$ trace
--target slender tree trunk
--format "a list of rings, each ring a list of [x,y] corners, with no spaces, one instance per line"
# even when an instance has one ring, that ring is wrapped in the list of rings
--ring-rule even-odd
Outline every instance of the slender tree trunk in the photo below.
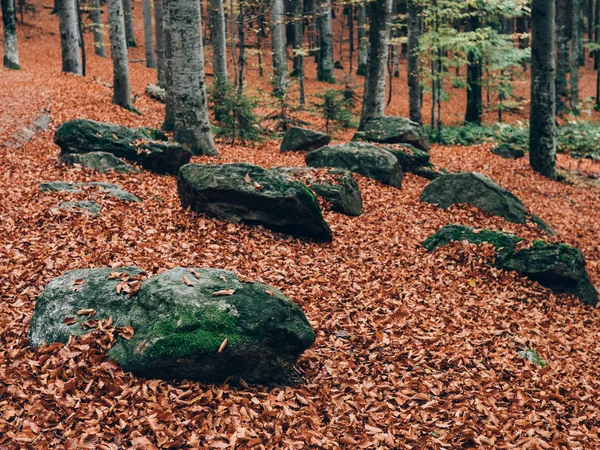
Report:
[[[93,24],[93,28],[94,46],[95,54],[104,58],[106,57],[106,53],[104,41],[103,24],[101,18],[101,9],[100,0],[91,0],[90,5],[90,16]]]
[[[242,97],[243,93],[244,83],[244,70],[246,62],[245,44],[245,6],[242,4],[240,4],[240,8],[238,16],[238,28],[239,50],[239,56],[237,68],[237,82],[236,80],[238,96]]]
[[[581,29],[580,16],[580,0],[573,0],[572,2],[571,21],[571,31],[572,35],[571,42],[571,60],[570,89],[570,106],[573,111],[578,111],[579,91],[579,72],[580,50]]]
[[[132,0],[122,0],[124,16],[127,47],[137,47],[135,39],[135,34],[133,21],[132,8]]]
[[[195,154],[218,155],[211,132],[208,112],[205,81],[200,4],[198,1],[182,0],[169,0],[164,3],[165,8],[166,24],[171,51],[171,79],[174,110],[174,139],[190,149]]]
[[[213,55],[213,71],[215,76],[220,76],[224,80],[228,80],[227,65],[227,52],[226,29],[226,25],[223,0],[209,0],[209,6],[211,10],[209,16],[212,20],[212,33]],[[233,15],[233,11],[231,11],[232,17]]]
[[[79,45],[82,64],[82,75],[86,76],[87,61],[84,37],[82,15],[80,3],[80,0],[75,0],[75,2],[77,13],[77,21],[78,31]]]
[[[595,108],[596,110],[600,110],[600,51],[594,51],[594,67],[596,71],[596,85]],[[596,45],[600,45],[600,0],[596,0],[595,9],[595,16],[594,20],[595,26],[595,32],[594,37]]]
[[[408,0],[408,31],[407,58],[408,83],[409,97],[409,116],[412,121],[422,124],[421,107],[421,90],[419,76],[419,36],[420,32],[419,15],[419,8],[417,0]]]
[[[321,4],[319,20],[320,39],[319,50],[320,48],[319,63],[317,69],[317,80],[329,83],[335,83],[334,67],[333,44],[332,17],[331,4],[331,0],[321,0]]]
[[[367,74],[368,43],[367,30],[367,7],[366,0],[362,0],[358,6],[358,15],[357,19],[358,25],[358,65],[356,74],[364,76]]]
[[[351,74],[353,70],[353,61],[355,45],[354,42],[354,6],[351,2],[348,9],[348,17],[349,39],[349,74]]]
[[[293,69],[290,75],[298,78],[300,70],[300,64],[303,64],[303,57],[302,53],[303,43],[303,11],[304,7],[303,0],[293,0],[292,4],[293,8],[292,27],[293,25],[293,37],[294,39],[292,43],[293,53]]]
[[[146,67],[156,69],[157,65],[155,50],[154,45],[153,33],[152,20],[152,0],[143,0],[143,14],[144,36],[144,40],[146,60]]]
[[[587,17],[588,37],[588,42],[594,42],[594,0],[588,0],[587,5]]]
[[[473,51],[468,51],[467,82],[467,102],[465,118],[465,123],[471,123],[481,125],[482,119],[482,88],[481,83],[482,71],[481,58]],[[479,18],[476,11],[471,8],[471,16],[469,19],[469,27],[470,31],[476,31],[479,27]]]
[[[527,16],[523,15],[516,18],[516,26],[517,32],[520,35],[518,40],[518,44],[519,48],[524,49],[529,46],[529,40],[527,36],[529,29],[528,24],[528,20]],[[522,66],[524,71],[526,70],[527,66],[526,60],[523,58]]]
[[[108,0],[108,9],[109,33],[111,48],[111,56],[113,63],[114,88],[113,103],[129,110],[133,110],[133,106],[131,96],[128,62],[128,53],[126,43],[125,26],[124,22],[123,7],[121,0]]]
[[[62,57],[62,71],[79,75],[82,75],[82,68],[80,51],[79,46],[79,34],[77,18],[77,14],[75,0],[58,0],[60,30]]]
[[[273,58],[272,60],[274,73],[273,88],[274,95],[281,97],[287,92],[287,61],[285,47],[285,33],[283,4],[283,0],[273,0],[272,11],[272,42]]]
[[[369,44],[368,67],[365,84],[362,109],[359,127],[359,131],[363,129],[366,123],[370,120],[384,115],[385,105],[386,71],[388,56],[389,30],[389,19],[391,14],[392,0],[377,0],[369,3],[369,18],[370,22],[369,35]]]
[[[566,102],[569,97],[569,93],[567,75],[569,71],[569,47],[568,0],[556,0],[556,16],[555,20],[556,26],[557,53],[556,62],[556,78],[555,82],[556,96],[556,112],[559,114],[566,110]]]
[[[554,45],[554,28],[555,6],[554,0],[532,0],[532,9],[531,86],[530,127],[530,164],[534,170],[552,179],[557,179],[556,163],[555,118]]]
[[[165,39],[164,16],[164,0],[154,0],[155,33],[156,39],[157,69],[158,83],[160,87],[165,87],[166,83],[166,46]]]
[[[14,0],[2,0],[3,33],[4,45],[4,57],[3,64],[5,68],[16,70],[20,70],[18,50],[16,29],[15,8]]]

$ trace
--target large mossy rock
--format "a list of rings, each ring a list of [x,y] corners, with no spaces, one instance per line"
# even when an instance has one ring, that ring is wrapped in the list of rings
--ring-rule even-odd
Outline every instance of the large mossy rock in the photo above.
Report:
[[[516,148],[508,144],[502,143],[491,149],[491,153],[506,159],[517,159],[521,158],[525,156],[524,150]]]
[[[362,131],[356,133],[353,139],[385,144],[408,144],[425,151],[429,151],[429,144],[425,133],[422,127],[417,123],[406,118],[391,116],[383,117],[369,120]]]
[[[419,149],[409,144],[389,144],[382,147],[389,151],[396,156],[402,168],[403,172],[409,172],[428,179],[432,180],[444,174],[449,173],[444,169],[438,168],[430,162],[430,156],[428,152]]]
[[[138,163],[146,169],[158,173],[177,175],[180,167],[188,163],[192,156],[191,152],[177,143],[169,142],[167,136],[161,131],[150,128],[129,128],[124,126],[81,119],[76,119],[64,123],[58,128],[54,136],[54,141],[61,149],[61,159],[67,154],[81,154],[93,152],[101,152],[110,153],[119,158]]]
[[[542,241],[535,241],[531,247],[515,251],[517,245],[522,239],[517,236],[498,231],[486,230],[476,230],[472,228],[460,225],[449,225],[443,227],[423,242],[423,246],[430,251],[454,241],[466,241],[473,244],[479,244],[488,243],[494,246],[497,252],[495,266],[501,269],[516,271],[548,288],[557,293],[568,293],[577,296],[582,302],[592,305],[596,305],[598,301],[598,293],[591,283],[585,267],[586,265],[583,255],[579,249],[565,244],[549,244]]]
[[[333,210],[342,214],[353,216],[358,216],[362,214],[363,208],[362,195],[359,187],[355,179],[350,171],[341,169],[323,169],[307,167],[278,167],[270,170],[275,170],[283,174],[288,175],[305,184],[310,188],[319,196],[330,202]],[[319,173],[324,170],[325,174]]]
[[[290,151],[313,150],[329,144],[332,138],[327,134],[300,127],[292,127],[285,134],[280,147],[280,152]]]
[[[100,192],[105,192],[119,200],[137,202],[141,202],[140,198],[129,192],[122,189],[119,185],[105,182],[89,182],[75,183],[60,181],[53,181],[51,182],[45,182],[40,184],[39,187],[42,192],[65,192],[74,194],[83,192],[80,188],[88,186],[97,187]]]
[[[110,153],[104,152],[89,152],[91,153],[79,154],[72,153],[62,154],[59,158],[59,163],[70,166],[78,165],[87,169],[94,170],[101,173],[106,173],[113,171],[116,173],[139,173],[140,170],[125,162]]]
[[[137,293],[131,297],[117,293],[117,285],[140,273],[138,268],[124,268],[115,275],[116,269],[87,269],[68,272],[50,282],[38,299],[28,333],[31,345],[35,348],[49,342],[67,342],[70,335],[83,335],[82,322],[87,321],[90,309],[95,311],[94,320],[112,318],[116,327],[132,326],[134,334],[130,340],[118,338],[116,345],[109,350],[109,355],[124,369],[146,378],[189,379],[220,382],[231,376],[238,376],[247,381],[264,382],[285,379],[300,354],[314,343],[315,335],[301,308],[278,290],[262,283],[242,281],[231,272],[217,269],[193,269],[175,268],[143,281]]]
[[[533,221],[541,229],[551,234],[555,233],[540,219],[528,212],[521,201],[514,195],[486,176],[476,172],[464,172],[453,174],[447,174],[440,176],[428,184],[421,194],[420,199],[425,202],[435,204],[442,208],[447,208],[455,204],[469,204],[489,214],[500,216],[511,222],[524,224],[529,220]]]
[[[314,167],[330,167],[334,168],[345,169],[379,181],[385,184],[391,185],[400,188],[402,187],[402,169],[396,157],[386,149],[378,147],[374,145],[363,143],[353,142],[351,143],[327,146],[312,151],[306,154],[305,158],[307,165]]]
[[[323,218],[317,199],[311,190],[303,184],[272,170],[267,170],[251,164],[238,163],[236,164],[212,165],[189,164],[181,168],[177,183],[179,196],[183,207],[190,207],[193,211],[226,220],[264,226],[271,229],[292,235],[311,238],[318,241],[328,242],[332,240],[331,230]]]

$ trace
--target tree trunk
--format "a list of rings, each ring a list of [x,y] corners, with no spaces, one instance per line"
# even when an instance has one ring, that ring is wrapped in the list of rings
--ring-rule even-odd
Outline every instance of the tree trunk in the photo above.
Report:
[[[123,7],[121,0],[108,0],[108,9],[109,33],[111,48],[111,56],[113,63],[114,90],[112,102],[129,110],[133,110],[130,85],[128,65],[128,53],[126,43],[125,26],[124,22]]]
[[[144,40],[146,60],[146,67],[156,69],[157,65],[153,36],[152,17],[152,0],[143,0],[143,14],[144,36]]]
[[[284,22],[283,0],[273,0],[272,11],[272,52],[273,54],[272,61],[274,73],[273,88],[274,96],[281,97],[287,92],[287,61],[285,47],[285,31]]]
[[[123,11],[125,24],[125,28],[127,47],[137,47],[135,39],[135,34],[133,21],[132,10],[132,0],[122,0],[123,6]]]
[[[82,13],[81,9],[80,0],[75,0],[77,15],[78,36],[79,40],[79,47],[81,52],[82,70],[82,75],[86,77],[86,70],[87,64],[86,51],[83,28]]]
[[[534,170],[552,179],[557,179],[556,164],[555,115],[554,50],[554,28],[555,6],[554,0],[532,0],[532,9],[531,84],[530,129],[529,157],[531,166]]]
[[[75,0],[59,0],[58,3],[59,12],[60,30],[62,57],[62,71],[79,75],[82,74],[81,58],[79,44],[79,35]]]
[[[213,155],[218,155],[211,132],[207,104],[204,65],[200,5],[199,1],[181,0],[167,0],[165,4],[166,26],[170,40],[171,66],[171,80],[174,111],[174,139],[190,149],[194,154]]]
[[[2,0],[3,33],[4,43],[4,57],[3,64],[5,68],[16,70],[20,70],[17,41],[16,28],[15,7],[14,0]]]
[[[293,68],[291,76],[298,77],[301,70],[300,65],[303,65],[303,57],[302,53],[303,43],[303,11],[304,7],[303,0],[293,0],[292,4],[293,8],[292,12],[293,14],[292,22],[293,26],[293,34],[294,39],[292,43],[293,53]]]
[[[100,0],[91,0],[90,9],[90,16],[93,24],[93,28],[94,46],[95,54],[104,58],[106,57],[106,53],[104,41],[103,24],[101,18],[101,9]]]
[[[237,87],[238,96],[242,97],[244,85],[244,69],[246,64],[245,39],[245,6],[242,4],[240,4],[240,10],[238,16],[238,29],[239,51],[239,55],[237,69],[236,81]]]
[[[419,55],[418,51],[420,27],[419,20],[419,8],[417,0],[408,0],[408,34],[407,57],[408,84],[409,96],[409,116],[412,121],[422,124],[421,107],[421,90],[419,76]]]
[[[556,112],[559,114],[566,110],[566,102],[569,96],[567,75],[569,71],[569,43],[568,0],[556,0],[556,16],[555,20],[556,26],[557,53],[556,62],[556,78],[555,82],[556,98]]]
[[[369,33],[369,41],[368,68],[365,83],[362,110],[360,119],[359,130],[363,129],[366,123],[371,119],[384,116],[385,105],[386,72],[388,56],[389,30],[389,19],[391,12],[392,0],[377,0],[369,3],[369,20],[370,24]]]
[[[227,64],[227,57],[226,26],[223,0],[209,0],[209,6],[211,10],[209,16],[212,20],[212,33],[213,55],[213,71],[215,76],[220,76],[224,81],[228,79]],[[230,12],[233,16],[233,11]]]
[[[367,30],[367,9],[366,0],[363,0],[358,6],[358,15],[357,19],[358,25],[358,65],[356,74],[364,76],[367,74],[368,43]]]
[[[580,50],[581,29],[580,14],[580,0],[572,0],[571,23],[571,53],[570,68],[571,72],[570,77],[570,106],[573,111],[578,111],[579,89],[579,72]]]
[[[157,69],[158,85],[165,88],[166,82],[166,56],[164,18],[164,4],[163,0],[154,0],[155,33],[156,39]]]
[[[595,105],[595,109],[600,111],[600,51],[596,51],[594,54],[594,67],[596,70],[596,86]],[[600,0],[596,0],[595,9],[595,16],[594,20],[595,26],[595,32],[594,37],[596,45],[600,45]]]
[[[465,123],[472,123],[477,125],[481,125],[482,119],[482,88],[481,83],[482,71],[481,58],[473,51],[469,51],[467,57],[468,57],[467,76],[467,102],[465,118]],[[479,26],[479,19],[477,11],[471,9],[471,16],[469,19],[469,31],[476,31]]]
[[[331,0],[321,0],[321,4],[319,20],[320,39],[319,48],[319,63],[317,69],[317,80],[333,84],[335,83],[334,66],[333,43]]]

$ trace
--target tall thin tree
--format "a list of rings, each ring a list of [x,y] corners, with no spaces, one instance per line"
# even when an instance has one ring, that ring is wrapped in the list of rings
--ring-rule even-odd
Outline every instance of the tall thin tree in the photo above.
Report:
[[[157,63],[158,83],[161,87],[165,87],[166,81],[166,56],[164,18],[164,0],[154,0],[155,31]]]
[[[92,21],[92,25],[94,41],[94,48],[95,54],[102,57],[106,58],[106,53],[104,39],[104,31],[103,33],[104,26],[101,19],[101,9],[100,0],[91,0],[90,5],[90,17]]]
[[[61,45],[62,63],[62,71],[79,75],[82,75],[82,66],[79,43],[79,34],[77,12],[75,0],[57,0],[58,6]]]
[[[122,0],[123,6],[124,17],[125,25],[126,41],[128,47],[137,47],[135,36],[135,31],[133,21],[133,13],[132,0]]]
[[[317,70],[317,80],[329,83],[335,83],[333,45],[332,16],[331,0],[321,0],[321,6],[319,14],[319,29],[320,33],[319,54],[319,58]]]
[[[215,76],[220,76],[223,80],[227,80],[228,76],[227,69],[227,48],[226,25],[224,8],[224,4],[223,0],[210,0],[209,4],[212,29],[213,59],[213,71]]]
[[[3,34],[4,42],[4,57],[3,64],[5,68],[16,70],[20,70],[18,50],[16,28],[15,7],[14,0],[2,0]]]
[[[367,72],[368,46],[367,17],[367,7],[366,0],[362,0],[358,5],[357,26],[358,24],[358,66],[355,74],[365,76]]]
[[[287,82],[286,78],[287,72],[287,60],[285,48],[285,34],[284,19],[283,0],[273,0],[272,7],[272,44],[273,56],[272,60],[274,73],[273,86],[273,93],[277,96],[284,96],[287,90]]]
[[[156,69],[157,67],[156,55],[154,45],[153,31],[152,20],[152,0],[143,0],[143,15],[144,35],[144,39],[146,62],[146,67]]]
[[[482,88],[481,84],[482,72],[482,64],[479,52],[475,49],[471,49],[468,53],[467,78],[467,103],[465,117],[465,123],[470,123],[480,125],[482,121]],[[471,6],[468,23],[469,31],[474,32],[479,28],[479,13]]]
[[[531,88],[529,157],[532,168],[543,175],[552,179],[557,179],[556,162],[555,96],[554,26],[555,6],[555,0],[532,0],[531,20],[532,28],[531,57]]]
[[[571,4],[571,43],[570,76],[570,106],[573,111],[577,111],[579,106],[579,68],[580,62],[582,33],[581,26],[581,0],[573,0]]]
[[[421,106],[421,92],[419,72],[419,53],[420,15],[420,9],[418,4],[418,0],[408,0],[408,27],[407,31],[408,35],[407,48],[407,61],[409,101],[409,116],[411,120],[420,124],[422,123]]]
[[[108,9],[109,35],[111,47],[111,56],[113,63],[113,103],[129,110],[133,110],[133,105],[131,97],[131,93],[128,62],[128,54],[126,42],[125,27],[123,11],[123,5],[121,0],[108,0]]]

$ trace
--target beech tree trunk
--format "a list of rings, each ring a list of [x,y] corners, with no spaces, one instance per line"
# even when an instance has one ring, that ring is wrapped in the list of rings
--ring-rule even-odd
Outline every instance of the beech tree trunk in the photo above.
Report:
[[[366,1],[364,0],[358,5],[358,15],[357,19],[358,25],[358,66],[355,74],[365,76],[367,73],[368,44],[367,29],[367,10]]]
[[[79,44],[79,34],[77,12],[75,4],[75,0],[57,0],[59,17],[62,58],[62,71],[79,75],[83,74]]]
[[[108,9],[109,33],[111,48],[111,56],[113,63],[113,73],[114,83],[113,103],[123,107],[129,110],[133,110],[133,106],[131,98],[131,94],[128,64],[128,54],[126,40],[123,6],[121,0],[108,0]]]
[[[228,76],[227,67],[227,53],[226,30],[226,25],[223,0],[210,0],[209,4],[211,11],[210,16],[212,19],[212,33],[213,55],[213,70],[215,76],[220,76],[223,80],[227,80]]]
[[[4,57],[3,64],[5,68],[16,70],[20,70],[17,41],[16,28],[15,7],[14,0],[2,0],[3,33],[4,53]]]
[[[164,5],[163,0],[154,0],[155,33],[156,41],[157,69],[158,83],[160,87],[165,87],[166,83],[166,56],[164,18]]]
[[[600,51],[596,51],[594,54],[594,67],[596,70],[596,87],[595,104],[595,108],[597,111],[600,110]],[[595,5],[595,16],[594,20],[595,26],[594,42],[600,46],[600,0],[596,0]]]
[[[143,0],[143,14],[144,36],[144,40],[146,60],[146,67],[156,69],[157,65],[155,50],[154,45],[153,33],[152,20],[152,0]]]
[[[90,15],[93,25],[94,48],[95,54],[102,57],[106,57],[106,53],[104,41],[103,24],[101,18],[101,9],[100,0],[91,0],[90,5]]]
[[[300,94],[299,101],[301,105],[305,104],[304,73],[304,65],[303,42],[304,35],[303,32],[303,10],[304,6],[302,0],[294,0],[293,4],[294,8],[293,12],[294,28],[294,43],[293,41],[294,58],[293,71],[292,75],[297,77],[299,82]]]
[[[555,107],[554,27],[555,9],[555,0],[533,0],[531,17],[532,21],[531,66],[531,96],[530,119],[530,148],[529,155],[532,168],[543,175],[555,180],[557,176],[556,168]]]
[[[578,107],[579,93],[579,71],[581,30],[580,15],[580,0],[572,0],[571,21],[571,48],[570,71],[570,106],[573,111],[577,111]]]
[[[419,56],[418,52],[420,28],[419,11],[419,6],[416,0],[408,0],[408,24],[407,63],[408,79],[409,101],[409,116],[412,121],[422,124],[421,105],[421,92],[419,72]]]
[[[359,130],[363,129],[365,125],[369,120],[383,116],[385,108],[386,73],[388,57],[389,31],[389,20],[391,13],[392,0],[376,0],[369,3],[369,20],[370,24],[369,33],[369,48],[367,73],[365,83],[362,109],[359,127]]]
[[[181,0],[169,0],[164,3],[165,9],[165,25],[170,43],[171,86],[170,90],[172,94],[174,111],[174,139],[190,149],[194,154],[213,155],[218,155],[213,138],[210,126],[207,103],[205,79],[200,5],[199,1]]]
[[[334,66],[333,43],[331,0],[321,0],[321,4],[319,20],[320,39],[319,50],[319,61],[317,69],[317,80],[329,83],[335,83]]]
[[[272,46],[273,56],[272,60],[274,73],[273,88],[274,95],[279,96],[285,95],[287,88],[287,82],[286,78],[287,72],[287,61],[285,47],[285,32],[284,21],[283,0],[273,0],[272,11]]]
[[[566,111],[566,102],[569,97],[569,93],[567,75],[569,71],[569,29],[568,0],[556,0],[556,19],[555,17],[557,47],[555,87],[556,91],[556,106],[557,114]]]
[[[480,126],[482,120],[482,88],[481,84],[482,68],[480,57],[473,51],[469,51],[468,55],[467,78],[467,102],[465,118],[465,123],[472,123]],[[476,11],[471,8],[471,16],[469,19],[469,31],[475,31],[479,26],[479,18]]]
[[[125,28],[127,47],[137,47],[135,39],[135,34],[133,22],[132,9],[132,0],[122,0],[124,17],[125,24]]]

